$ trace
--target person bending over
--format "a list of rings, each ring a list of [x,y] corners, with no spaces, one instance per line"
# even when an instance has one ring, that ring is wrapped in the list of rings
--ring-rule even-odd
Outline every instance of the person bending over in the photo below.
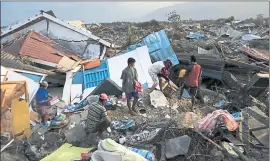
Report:
[[[167,59],[169,60],[163,61],[158,61],[154,63],[149,67],[148,72],[150,76],[151,77],[154,84],[152,85],[151,90],[152,91],[159,85],[160,90],[162,91],[163,89],[162,84],[162,79],[161,81],[162,76],[166,81],[170,82],[169,81],[168,75],[169,77],[169,71],[173,64],[172,64],[171,60]]]

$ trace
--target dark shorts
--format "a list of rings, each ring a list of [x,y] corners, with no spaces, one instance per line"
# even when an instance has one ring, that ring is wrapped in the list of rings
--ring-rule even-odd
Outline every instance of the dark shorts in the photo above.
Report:
[[[198,87],[189,87],[188,85],[184,84],[183,87],[185,89],[187,89],[190,95],[195,97],[197,95]]]
[[[131,99],[132,97],[137,98],[139,98],[139,93],[137,92],[133,92],[129,93],[126,93],[126,97],[127,99]]]

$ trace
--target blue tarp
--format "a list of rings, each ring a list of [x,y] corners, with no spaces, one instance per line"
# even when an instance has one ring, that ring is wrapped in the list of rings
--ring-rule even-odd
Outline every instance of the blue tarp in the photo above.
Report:
[[[205,35],[203,34],[190,32],[190,34],[186,36],[186,38],[193,39],[200,39],[205,37]]]
[[[36,82],[40,82],[42,80],[43,76],[34,74],[27,73],[21,72],[16,72],[23,75],[31,79]]]
[[[247,41],[248,41],[256,39],[261,39],[261,37],[256,35],[248,34],[242,36],[242,40]]]

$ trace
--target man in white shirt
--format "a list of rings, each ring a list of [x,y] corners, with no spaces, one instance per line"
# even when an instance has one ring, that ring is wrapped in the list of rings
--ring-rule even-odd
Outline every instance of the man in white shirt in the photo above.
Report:
[[[159,85],[161,92],[162,90],[162,86],[161,77],[165,78],[168,82],[169,81],[169,77],[168,79],[169,74],[169,70],[172,66],[172,62],[169,60],[165,60],[167,61],[158,61],[154,63],[149,67],[148,72],[150,76],[151,77],[154,84],[152,85],[151,90],[154,90],[157,86],[158,85]]]

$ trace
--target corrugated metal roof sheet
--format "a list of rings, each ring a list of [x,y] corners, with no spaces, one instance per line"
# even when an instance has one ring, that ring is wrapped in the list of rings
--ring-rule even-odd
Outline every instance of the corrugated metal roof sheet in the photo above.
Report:
[[[249,56],[250,56],[256,59],[262,60],[269,61],[270,56],[270,52],[266,50],[262,50],[246,47],[245,46],[240,49],[240,50]]]
[[[126,51],[127,52],[134,50],[138,47],[144,46],[145,44],[148,48],[148,51],[150,55],[153,62],[159,61],[162,60],[171,59],[174,65],[179,63],[177,58],[172,48],[169,40],[164,30],[160,30],[149,35],[144,38],[143,41],[133,45],[129,46]]]
[[[100,66],[98,67],[87,70],[85,70],[83,74],[83,72],[77,72],[77,73],[73,78],[73,84],[84,84],[84,89],[98,86],[101,82],[110,76],[108,67],[107,62],[107,60],[102,60]]]
[[[34,58],[41,60],[47,61],[49,62],[58,63],[62,58],[65,55],[69,57],[77,57],[76,54],[69,51],[60,46],[53,41],[46,37],[36,32],[33,31],[29,33],[24,42],[19,52],[20,55],[28,56]]]
[[[23,43],[25,40],[27,36],[23,36],[9,43],[4,45],[3,50],[4,51],[15,56],[19,56],[19,52],[23,44]]]
[[[1,33],[1,37],[4,37],[15,31],[21,30],[22,29],[30,25],[34,22],[38,22],[39,19],[45,19],[45,18],[51,21],[61,25],[73,31],[77,32],[90,38],[97,41],[102,44],[109,47],[115,47],[115,45],[104,40],[92,34],[91,31],[80,29],[59,19],[57,19],[54,15],[50,15],[50,13],[42,12],[40,12],[34,16],[29,18],[25,21],[14,25],[13,26],[9,26],[9,29],[6,30]]]
[[[55,74],[54,72],[48,71],[31,65],[25,64],[22,62],[16,57],[10,54],[3,51],[1,51],[1,65],[5,67],[10,68],[21,70],[24,70],[34,72],[46,74]]]

